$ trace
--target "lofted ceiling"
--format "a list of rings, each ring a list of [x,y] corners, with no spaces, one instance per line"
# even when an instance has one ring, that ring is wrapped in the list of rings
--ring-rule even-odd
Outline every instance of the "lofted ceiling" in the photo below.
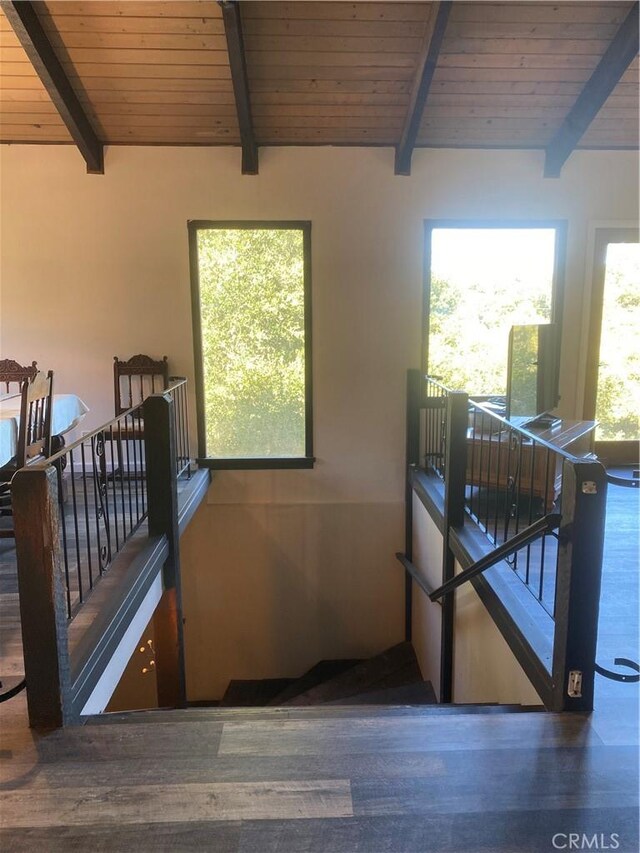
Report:
[[[380,145],[397,147],[396,171],[407,173],[413,147],[553,148],[570,146],[557,171],[573,148],[638,148],[637,2],[481,2],[425,3],[385,2],[227,2],[220,5],[212,0],[121,2],[102,0],[1,3],[0,24],[0,142],[78,143],[91,171],[101,171],[101,145],[243,145],[243,171],[257,171],[257,148],[274,145]],[[91,161],[78,138],[83,135],[95,158]],[[19,20],[26,9],[35,20]]]

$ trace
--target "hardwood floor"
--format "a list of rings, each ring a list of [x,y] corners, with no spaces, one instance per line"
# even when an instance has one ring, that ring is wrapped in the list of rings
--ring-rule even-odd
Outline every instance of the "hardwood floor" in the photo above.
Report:
[[[597,679],[596,712],[590,717],[527,712],[512,714],[446,712],[437,708],[318,707],[278,709],[203,709],[114,716],[113,720],[38,735],[27,728],[24,692],[0,707],[0,851],[153,851],[208,850],[223,853],[380,853],[551,851],[568,842],[569,832],[596,839],[602,849],[638,852],[638,766],[637,687]],[[637,492],[611,493],[601,615],[599,658],[604,665],[612,655],[632,655],[637,636],[636,514]],[[21,674],[20,649],[12,542],[0,542],[0,672]]]

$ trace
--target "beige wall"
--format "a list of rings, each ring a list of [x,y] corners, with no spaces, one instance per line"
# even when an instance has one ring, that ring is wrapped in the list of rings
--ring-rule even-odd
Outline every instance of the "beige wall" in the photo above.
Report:
[[[436,696],[440,701],[441,650],[442,608],[440,604],[431,602],[425,593],[414,583],[412,596],[413,642],[423,677],[432,683]],[[443,549],[443,536],[415,493],[413,499],[413,548],[412,561],[429,587],[434,590],[442,584]]]
[[[193,375],[186,220],[191,219],[307,219],[312,221],[314,357],[314,418],[317,465],[314,471],[232,474],[219,477],[183,543],[191,698],[212,698],[226,677],[291,674],[327,654],[348,656],[377,650],[402,637],[402,586],[392,552],[403,547],[402,525],[405,369],[419,363],[424,218],[569,219],[562,383],[563,413],[575,412],[589,222],[631,220],[637,217],[637,157],[633,152],[583,152],[572,155],[559,181],[542,179],[542,152],[417,151],[411,178],[394,176],[391,149],[271,149],[261,152],[260,176],[241,176],[237,149],[109,148],[104,176],[86,175],[80,155],[70,146],[1,146],[1,285],[0,352],[22,361],[36,358],[42,367],[55,369],[58,391],[78,391],[92,409],[85,426],[97,425],[112,414],[111,359],[139,351],[170,356],[172,372]],[[262,586],[265,600],[247,614],[240,577]],[[372,580],[371,609],[353,605],[363,580]],[[209,675],[211,655],[227,671]],[[284,624],[286,641],[272,639]],[[245,540],[241,549],[229,532]],[[348,554],[363,562],[356,569]]]
[[[540,698],[513,654],[472,586],[468,584],[455,592],[454,619],[453,702],[458,703],[492,703],[534,705],[542,704]],[[458,574],[462,569],[456,561],[455,570]]]

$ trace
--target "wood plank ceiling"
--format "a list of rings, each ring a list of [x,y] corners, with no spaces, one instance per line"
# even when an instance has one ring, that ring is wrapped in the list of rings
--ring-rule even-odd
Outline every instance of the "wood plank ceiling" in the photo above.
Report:
[[[631,10],[633,2],[455,2],[451,4],[387,2],[242,2],[240,8],[250,118],[255,145],[399,145],[407,123],[437,8],[445,7],[444,32],[424,105],[416,123],[415,145],[435,147],[545,148],[555,136]],[[99,140],[106,145],[239,145],[241,141],[237,107],[222,10],[214,0],[115,2],[111,0],[55,0],[31,4]],[[70,143],[74,141],[7,18],[0,14],[0,142]],[[576,146],[584,148],[638,148],[638,60],[636,56]]]

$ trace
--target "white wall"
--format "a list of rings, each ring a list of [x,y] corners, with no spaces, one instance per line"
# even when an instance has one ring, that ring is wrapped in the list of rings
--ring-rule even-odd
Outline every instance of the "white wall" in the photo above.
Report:
[[[2,355],[56,370],[57,391],[77,391],[91,407],[88,427],[112,416],[112,357],[141,351],[170,357],[172,372],[193,376],[187,235],[187,219],[303,219],[312,221],[315,448],[319,463],[313,471],[221,475],[183,542],[190,696],[201,699],[240,669],[272,675],[291,674],[326,654],[350,656],[375,651],[402,637],[402,581],[392,552],[402,548],[402,526],[405,369],[419,364],[424,218],[569,219],[562,381],[563,413],[574,414],[589,222],[596,220],[634,220],[637,216],[638,157],[632,152],[580,152],[571,156],[559,181],[542,179],[542,152],[420,150],[415,153],[412,177],[394,177],[391,149],[278,148],[261,151],[260,176],[240,176],[240,153],[235,149],[114,147],[107,150],[105,176],[86,175],[80,155],[70,146],[1,146],[1,213],[0,350]],[[281,603],[277,624],[262,609],[248,625],[236,584],[247,567],[237,565],[238,546],[223,535],[225,528],[245,531],[247,555],[256,555],[268,529],[268,557],[250,570],[264,585],[265,599]],[[310,571],[314,606],[295,596],[295,619],[288,607],[290,588],[281,577],[299,580]],[[272,655],[273,633],[298,620],[311,628]],[[210,679],[208,657],[223,645],[238,651],[227,671]],[[331,622],[321,623],[317,602],[325,600],[330,583],[333,615],[345,628],[337,651]],[[353,588],[373,583],[371,612],[353,611]],[[290,524],[300,525],[302,517],[313,519],[311,535],[299,530],[295,546],[289,542]],[[356,567],[345,557],[345,548],[366,562]],[[372,607],[383,597],[385,616]]]

